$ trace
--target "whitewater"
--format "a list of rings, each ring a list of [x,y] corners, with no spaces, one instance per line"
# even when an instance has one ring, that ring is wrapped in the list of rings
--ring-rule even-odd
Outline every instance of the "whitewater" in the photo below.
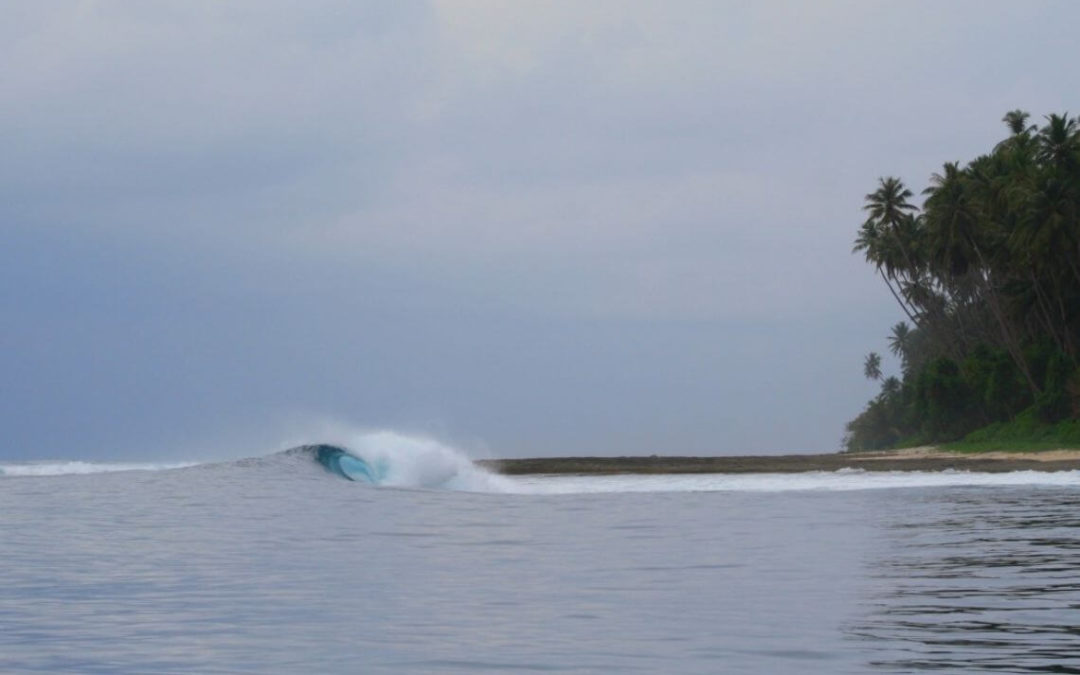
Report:
[[[956,470],[929,472],[905,471],[869,472],[854,468],[836,471],[771,474],[659,474],[500,476],[477,465],[462,451],[431,438],[387,431],[355,434],[344,442],[300,446],[261,457],[218,463],[188,461],[167,463],[91,462],[74,460],[0,463],[0,477],[54,476],[135,471],[159,471],[200,466],[224,466],[278,465],[284,471],[300,462],[320,463],[333,475],[372,486],[513,494],[567,494],[613,492],[663,492],[845,490],[962,486],[1008,486],[1039,485],[1080,486],[1080,471],[984,473]],[[323,455],[328,452],[337,455],[328,460]]]
[[[167,672],[290,673],[540,671],[568,672],[837,673],[948,671],[1078,672],[1075,609],[1080,603],[1075,552],[1080,545],[1080,472],[940,473],[835,472],[741,475],[499,476],[477,467],[465,453],[434,439],[376,431],[247,458],[216,462],[108,463],[70,459],[0,464],[0,672]]]

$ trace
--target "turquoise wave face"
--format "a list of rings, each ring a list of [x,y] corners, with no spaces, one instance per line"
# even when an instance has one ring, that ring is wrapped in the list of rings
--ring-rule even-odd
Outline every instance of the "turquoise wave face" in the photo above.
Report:
[[[375,485],[380,483],[385,477],[386,472],[385,467],[379,464],[370,464],[363,459],[350,454],[343,449],[335,446],[325,445],[320,445],[315,447],[317,460],[328,470],[337,475],[352,481],[363,482]]]

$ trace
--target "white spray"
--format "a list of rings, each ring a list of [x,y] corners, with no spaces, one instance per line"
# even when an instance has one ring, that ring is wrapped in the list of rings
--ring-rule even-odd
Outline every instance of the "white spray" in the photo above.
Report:
[[[504,477],[493,474],[475,465],[471,459],[461,451],[428,437],[383,430],[371,432],[354,433],[335,440],[337,445],[365,461],[382,475],[381,485],[400,487],[442,488],[470,492],[516,492],[514,482]]]

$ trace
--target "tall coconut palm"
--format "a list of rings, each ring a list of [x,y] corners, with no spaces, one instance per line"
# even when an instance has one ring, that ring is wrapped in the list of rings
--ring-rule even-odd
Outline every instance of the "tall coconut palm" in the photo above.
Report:
[[[1053,171],[1048,171],[1030,194],[1020,225],[1013,233],[1011,242],[1015,248],[1025,250],[1033,261],[1048,264],[1058,263],[1080,283],[1080,269],[1076,253],[1080,244],[1080,185]]]
[[[892,334],[888,337],[890,351],[903,361],[906,361],[911,339],[911,332],[909,327],[905,322],[901,321],[896,324],[892,327]]]
[[[994,283],[990,262],[984,251],[986,234],[991,224],[984,219],[968,187],[968,175],[955,162],[945,163],[942,174],[935,173],[931,178],[932,185],[923,192],[928,196],[924,205],[928,254],[940,276],[957,277],[971,273],[983,290],[986,301],[998,324],[1005,346],[1025,376],[1034,393],[1038,388],[1024,359],[1019,339],[1010,323]]]
[[[918,321],[909,305],[902,299],[898,289],[893,282],[896,272],[897,261],[895,255],[891,255],[887,239],[882,236],[882,229],[875,220],[871,219],[863,223],[856,238],[852,253],[863,252],[866,260],[874,265],[892,295],[912,323],[918,325]]]
[[[1080,288],[1080,185],[1064,176],[1066,172],[1047,168],[1030,194],[1025,210],[1009,241],[1010,246],[1017,258],[1027,264],[1037,296],[1043,308],[1056,316],[1057,326],[1051,328],[1051,334],[1065,352],[1077,363],[1078,350],[1073,335],[1078,312],[1076,296]]]
[[[1005,114],[1002,120],[1008,127],[1014,136],[1017,136],[1033,130],[1037,127],[1033,125],[1029,127],[1026,123],[1031,114],[1018,108]]]
[[[866,378],[873,380],[878,380],[882,378],[881,365],[881,356],[874,352],[870,352],[866,357],[864,361],[864,374]]]
[[[1078,132],[1076,119],[1071,119],[1066,115],[1051,114],[1046,117],[1047,123],[1038,133],[1037,137],[1038,147],[1038,158],[1045,163],[1058,169],[1074,169],[1080,159],[1080,136]]]
[[[897,289],[917,279],[921,272],[915,252],[919,247],[918,239],[920,230],[918,221],[913,213],[918,208],[907,200],[914,194],[905,187],[900,179],[893,177],[884,177],[879,179],[878,189],[866,195],[864,209],[870,214],[856,241],[855,251],[865,250],[868,260],[873,260],[885,279],[894,297],[914,324],[920,325],[918,311],[903,300]]]
[[[913,253],[915,242],[909,239],[916,233],[915,229],[904,226],[912,223],[907,219],[918,208],[907,200],[914,194],[906,188],[901,180],[895,177],[884,177],[879,179],[879,188],[865,196],[864,210],[869,212],[869,218],[877,223],[883,235],[889,237],[896,246],[905,263],[900,269],[910,278],[914,278],[919,272]]]
[[[882,381],[882,396],[887,399],[897,396],[900,392],[902,388],[902,383],[898,378],[891,376]]]
[[[931,177],[931,186],[922,191],[927,197],[925,204],[927,247],[933,263],[942,274],[955,277],[965,275],[973,265],[978,265],[977,242],[980,228],[979,215],[966,187],[964,173],[956,162],[947,162],[943,168],[943,173],[934,173]]]
[[[888,227],[895,227],[905,213],[914,211],[918,208],[906,200],[914,195],[910,190],[906,188],[901,180],[895,177],[881,177],[878,189],[866,195],[864,210],[869,212],[870,218]]]

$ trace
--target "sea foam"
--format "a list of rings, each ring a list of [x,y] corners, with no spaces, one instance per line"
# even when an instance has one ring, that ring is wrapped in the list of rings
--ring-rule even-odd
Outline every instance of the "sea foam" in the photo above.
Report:
[[[1080,471],[1041,472],[1036,470],[998,473],[981,473],[951,470],[932,472],[874,472],[852,469],[843,469],[838,471],[773,474],[683,474],[587,476],[537,476],[519,477],[514,481],[520,492],[539,494],[565,494],[639,492],[744,492],[843,491],[910,488],[1000,486],[1034,486],[1038,485],[1080,487]]]
[[[43,461],[35,462],[0,464],[0,476],[56,476],[76,474],[90,474],[135,471],[154,471],[189,467],[199,463],[196,462],[156,463],[127,463],[72,461]]]

